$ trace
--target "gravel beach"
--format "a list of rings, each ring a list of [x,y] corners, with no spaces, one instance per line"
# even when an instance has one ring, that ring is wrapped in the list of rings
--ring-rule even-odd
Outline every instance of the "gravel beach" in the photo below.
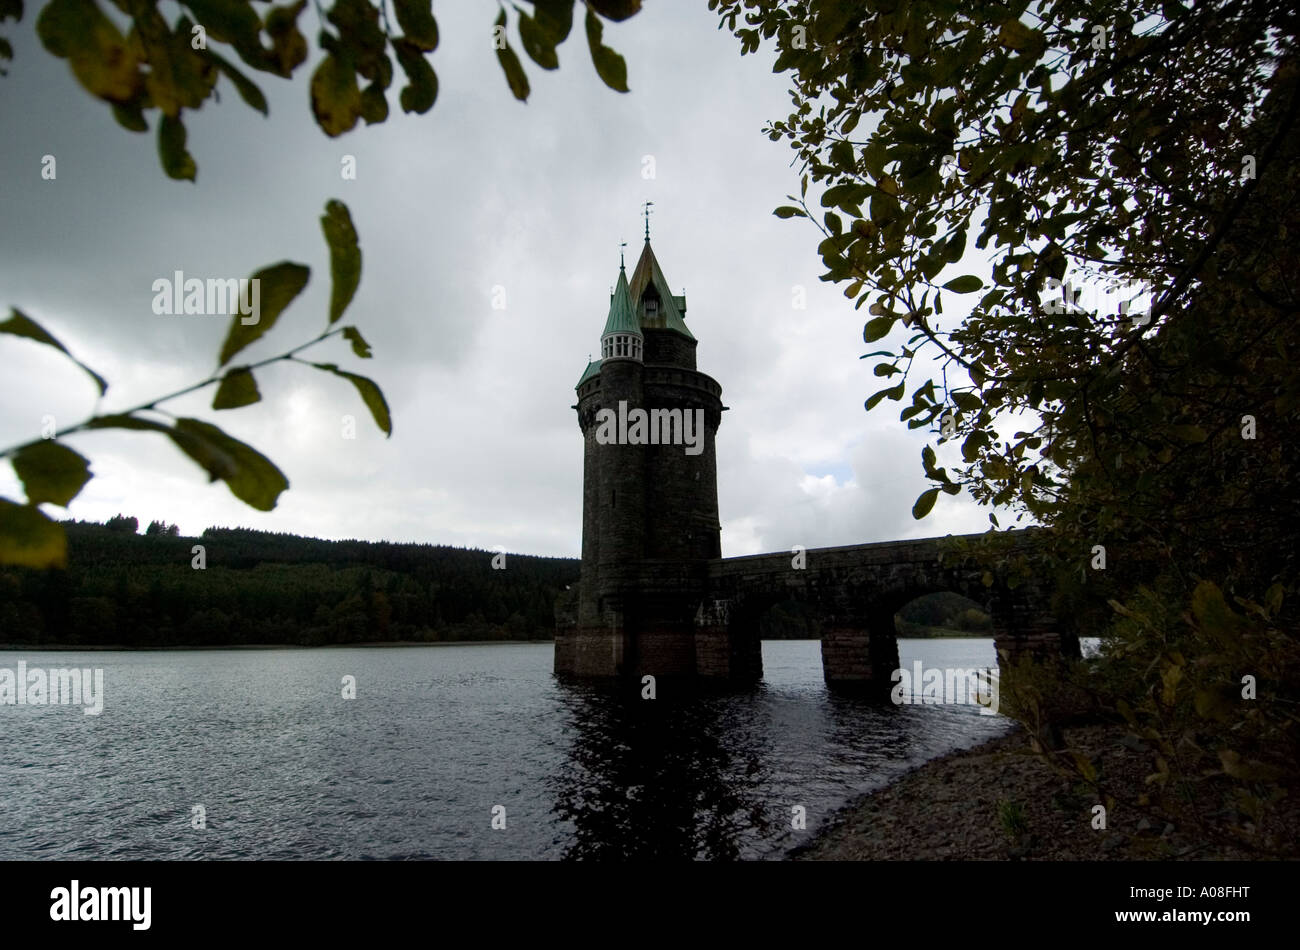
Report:
[[[1020,729],[973,748],[954,752],[921,765],[892,784],[871,793],[842,810],[813,841],[790,855],[797,860],[1211,860],[1258,859],[1267,855],[1226,844],[1208,842],[1147,811],[1115,805],[1106,816],[1106,829],[1093,829],[1094,794],[1082,782],[1058,775],[1030,750],[1027,732]],[[1112,778],[1123,778],[1129,788],[1141,786],[1150,756],[1134,747],[1122,727],[1089,725],[1064,730],[1067,742],[1084,750]],[[1296,857],[1300,819],[1295,803],[1274,818],[1267,829],[1271,843],[1283,856]]]

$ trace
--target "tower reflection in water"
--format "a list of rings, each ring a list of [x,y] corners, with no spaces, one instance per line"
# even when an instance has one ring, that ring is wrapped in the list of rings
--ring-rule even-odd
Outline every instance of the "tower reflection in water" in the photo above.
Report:
[[[711,693],[701,690],[649,700],[606,683],[569,681],[560,686],[572,741],[565,767],[552,778],[555,817],[573,826],[573,838],[563,857],[583,859],[734,859],[742,856],[742,841],[752,836],[767,837],[775,822],[788,822],[788,812],[761,796],[762,764],[743,712],[752,706],[734,693]]]

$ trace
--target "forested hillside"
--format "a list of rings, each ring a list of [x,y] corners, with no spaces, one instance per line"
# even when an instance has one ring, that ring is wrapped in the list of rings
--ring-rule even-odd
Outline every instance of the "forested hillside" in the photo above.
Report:
[[[332,541],[243,529],[209,528],[198,538],[181,537],[159,522],[140,535],[134,518],[117,518],[108,523],[66,522],[70,567],[65,571],[0,568],[0,643],[150,646],[278,643],[308,645],[396,641],[551,639],[554,627],[553,606],[556,593],[579,578],[578,560],[507,554],[503,570],[492,569],[493,552],[433,545]],[[194,546],[202,545],[206,566],[196,568]]]

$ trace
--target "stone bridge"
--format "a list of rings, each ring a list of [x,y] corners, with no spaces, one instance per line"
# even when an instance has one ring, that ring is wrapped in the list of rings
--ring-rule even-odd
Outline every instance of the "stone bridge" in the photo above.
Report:
[[[670,560],[642,561],[621,577],[617,609],[604,614],[610,623],[597,629],[577,623],[577,592],[571,592],[557,611],[556,670],[581,674],[691,676],[730,681],[751,681],[762,677],[760,620],[773,606],[794,600],[820,622],[824,677],[829,685],[843,687],[887,685],[899,664],[894,614],[915,598],[942,590],[960,594],[981,605],[992,618],[992,631],[999,654],[1078,653],[1078,641],[1051,613],[1051,590],[1030,580],[1011,590],[1000,583],[985,585],[985,569],[938,537],[717,559],[692,563]],[[985,536],[968,534],[951,539],[975,541]]]
[[[960,594],[981,605],[991,617],[996,648],[1014,657],[1024,653],[1077,652],[1077,640],[1063,634],[1050,609],[1050,591],[1030,581],[1010,591],[1000,584],[985,586],[983,568],[941,546],[941,537],[826,548],[716,560],[709,565],[710,595],[701,605],[696,622],[696,664],[699,675],[738,678],[761,676],[761,656],[758,632],[761,617],[776,604],[792,600],[808,606],[821,623],[823,670],[828,685],[868,684],[898,668],[895,615],[916,597],[944,591]]]

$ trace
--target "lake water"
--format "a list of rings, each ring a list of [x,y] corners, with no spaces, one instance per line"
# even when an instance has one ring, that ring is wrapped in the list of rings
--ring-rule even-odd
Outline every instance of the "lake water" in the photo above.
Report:
[[[756,687],[684,699],[630,700],[596,687],[556,682],[550,644],[138,652],[0,652],[0,669],[90,667],[104,670],[103,712],[94,717],[75,706],[0,706],[0,859],[371,859],[770,858],[806,841],[838,807],[920,762],[1008,731],[1008,721],[970,706],[883,705],[826,691],[817,641],[770,641],[763,644],[764,681]],[[995,665],[992,639],[903,640],[898,641],[902,666],[974,668]],[[792,829],[793,807],[805,809],[807,830]],[[342,698],[344,676],[356,677],[356,699]],[[505,828],[492,828],[495,806],[504,807]],[[202,806],[206,828],[192,828],[195,806]]]

